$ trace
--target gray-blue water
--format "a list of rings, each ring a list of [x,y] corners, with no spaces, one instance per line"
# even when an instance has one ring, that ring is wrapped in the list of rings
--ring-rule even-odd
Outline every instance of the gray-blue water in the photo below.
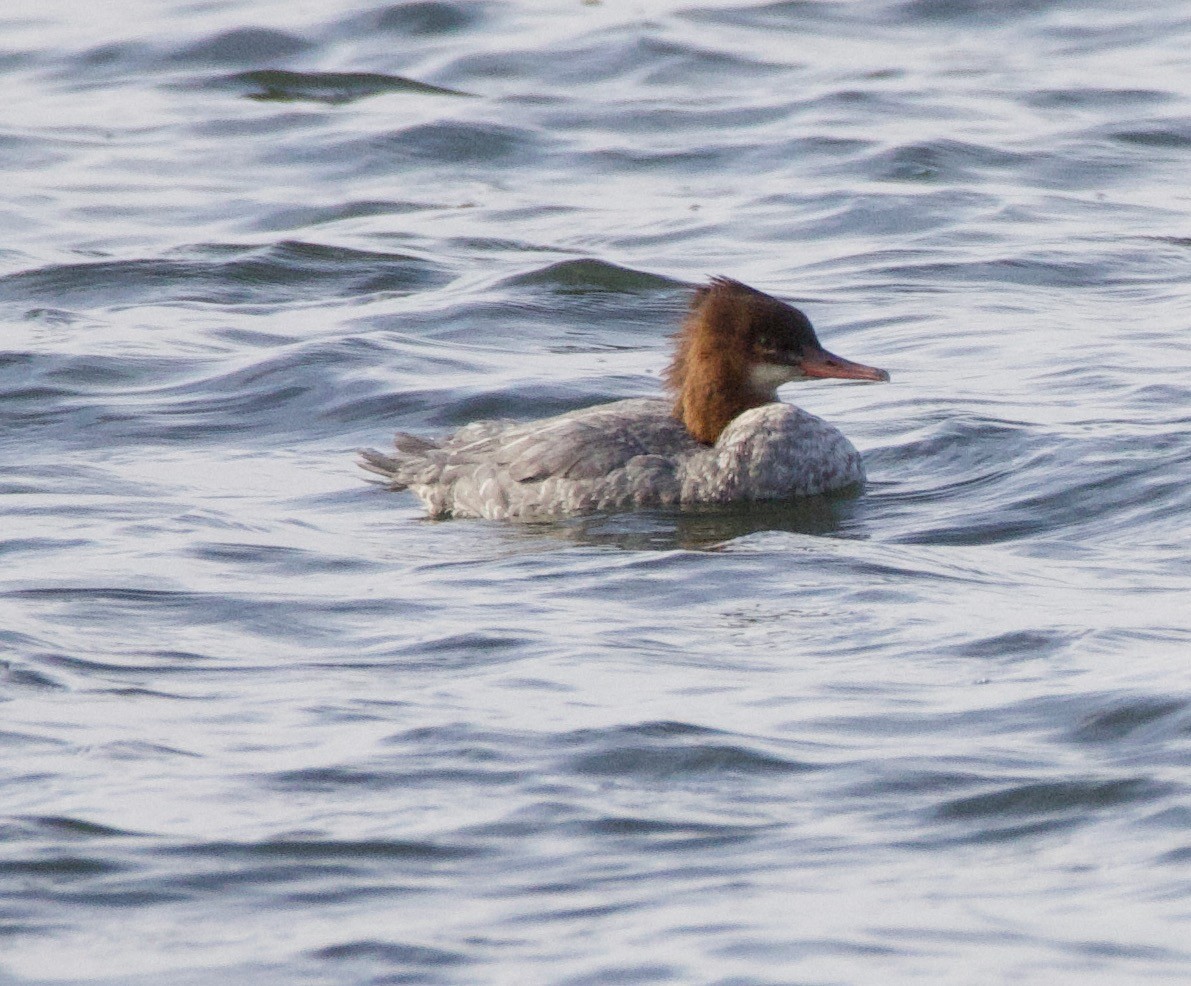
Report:
[[[777,2],[536,0],[410,3],[14,0],[0,14],[0,979],[18,984],[757,984],[1182,982],[1191,977],[1191,356],[1191,13],[1184,2]],[[690,284],[729,274],[801,304],[832,351],[891,370],[890,385],[806,384],[782,395],[837,424],[864,453],[871,482],[863,496],[734,510],[602,516],[534,526],[424,519],[415,499],[365,484],[352,450],[496,415],[527,419],[626,396],[654,394]]]

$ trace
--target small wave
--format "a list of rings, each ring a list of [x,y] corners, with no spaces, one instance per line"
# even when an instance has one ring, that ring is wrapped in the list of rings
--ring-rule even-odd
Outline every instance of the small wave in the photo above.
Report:
[[[647,839],[653,843],[662,843],[668,848],[692,848],[697,844],[706,845],[746,840],[767,832],[772,832],[779,827],[770,823],[748,824],[736,824],[701,822],[690,820],[675,821],[653,817],[616,815],[607,815],[583,821],[579,827],[593,835]]]
[[[409,981],[402,977],[397,979],[395,970],[401,968],[429,969],[468,964],[474,960],[462,952],[406,943],[371,940],[358,940],[324,947],[309,953],[311,958],[342,964],[364,964],[381,963],[387,974],[384,980],[392,982]]]
[[[1070,733],[1070,738],[1077,743],[1105,744],[1142,739],[1151,740],[1157,731],[1165,737],[1189,733],[1188,714],[1191,704],[1185,700],[1151,697],[1139,697],[1128,701],[1119,701],[1099,711],[1088,713]]]
[[[800,773],[817,769],[815,765],[755,749],[745,743],[728,741],[723,734],[680,723],[647,723],[638,726],[586,731],[568,737],[568,745],[580,742],[588,749],[568,757],[568,769],[581,775],[614,776],[629,778],[693,778],[710,776]]]
[[[1043,658],[1059,654],[1071,646],[1077,636],[1065,630],[1026,630],[996,634],[953,646],[950,651],[960,657],[987,658],[1001,660],[1017,658],[1031,660]]]
[[[630,292],[654,291],[690,286],[680,281],[643,271],[628,268],[595,258],[583,258],[556,262],[535,270],[506,278],[501,285],[505,287],[542,287],[565,293],[581,293],[603,291]]]
[[[172,55],[173,60],[183,62],[199,62],[225,64],[247,64],[274,61],[303,54],[313,47],[314,43],[295,34],[273,29],[254,27],[242,27],[219,33],[188,45]]]
[[[373,560],[343,556],[291,546],[273,545],[250,542],[198,541],[188,552],[195,558],[222,564],[231,564],[283,575],[316,572],[329,573],[351,571],[368,571],[377,567]]]
[[[425,95],[470,96],[468,93],[399,76],[380,73],[352,72],[303,72],[269,69],[245,72],[228,77],[225,83],[242,90],[246,98],[268,102],[291,102],[306,101],[333,104],[343,104],[382,94],[405,93]]]
[[[480,854],[477,848],[438,841],[409,839],[405,840],[382,839],[342,840],[292,837],[253,842],[218,841],[162,846],[155,851],[162,856],[187,857],[194,859],[255,861],[282,860],[313,864],[343,864],[357,868],[381,861],[405,861],[430,863],[470,858]]]
[[[72,744],[60,739],[21,731],[0,729],[0,749],[8,748],[12,753],[37,753],[56,748],[60,752],[70,749]]]
[[[493,6],[482,0],[467,0],[463,2],[448,2],[444,0],[408,0],[404,2],[380,7],[365,14],[353,17],[341,26],[342,33],[358,34],[370,36],[378,32],[401,37],[428,38],[453,35],[481,24]]]
[[[139,834],[134,832],[109,826],[70,816],[23,816],[18,819],[24,835],[33,837],[75,840],[122,838]]]
[[[55,854],[45,858],[21,860],[0,860],[0,877],[23,879],[42,879],[72,881],[89,878],[108,876],[124,872],[128,869],[127,865],[114,862],[107,858],[83,856],[67,852]]]
[[[1047,108],[1079,108],[1118,109],[1128,106],[1146,105],[1168,101],[1172,97],[1169,93],[1156,89],[1115,88],[1088,86],[1089,87],[1040,89],[1023,95],[1024,101],[1031,105]]]
[[[977,22],[1001,26],[1008,20],[1028,18],[1042,18],[1049,8],[1063,5],[1065,0],[1003,0],[993,8],[980,0],[904,0],[893,9],[909,23],[948,21]]]
[[[782,774],[813,770],[812,766],[783,758],[775,757],[733,744],[700,744],[671,748],[652,746],[626,746],[577,756],[570,761],[570,769],[579,774],[628,778],[687,778],[739,774]]]
[[[46,551],[50,553],[85,547],[89,542],[84,539],[68,539],[48,537],[37,537],[33,538],[13,538],[0,540],[0,557],[8,556],[30,552],[34,553]]]
[[[326,158],[328,165],[340,169],[349,166],[351,174],[357,176],[372,173],[389,173],[397,166],[404,164],[443,164],[455,169],[460,167],[525,166],[544,149],[546,138],[542,132],[527,127],[489,121],[449,119],[417,124],[401,129],[346,141],[334,148],[334,153]]]
[[[1171,787],[1142,777],[1133,777],[1111,780],[1078,780],[1020,783],[979,794],[946,800],[937,807],[937,816],[942,819],[969,822],[1004,821],[1032,817],[1069,815],[1081,822],[1090,821],[1090,812],[1153,801],[1171,792]]]
[[[504,786],[524,781],[523,771],[497,765],[484,766],[466,762],[471,758],[463,756],[459,762],[440,756],[432,763],[398,770],[379,768],[370,769],[342,766],[310,768],[280,772],[263,776],[261,781],[279,790],[302,793],[348,791],[359,789],[374,791],[403,791],[413,786],[432,787],[443,785]]]
[[[4,686],[4,693],[10,693],[18,690],[47,691],[65,691],[70,687],[63,681],[22,661],[0,659],[0,685]]]
[[[1141,121],[1125,126],[1112,126],[1107,131],[1107,135],[1119,142],[1152,150],[1185,150],[1191,147],[1191,126],[1184,118],[1178,121],[1166,119],[1151,122]]]
[[[865,163],[865,168],[872,179],[880,181],[903,181],[948,184],[963,184],[989,172],[1008,171],[1021,167],[1028,159],[1027,155],[998,148],[948,139],[941,139],[927,143],[918,143],[898,146],[871,156]]]
[[[303,229],[376,216],[397,216],[429,209],[447,208],[440,203],[399,200],[353,200],[341,203],[329,202],[322,204],[286,204],[264,212],[252,222],[252,228],[267,231]]]
[[[281,305],[334,297],[373,296],[380,293],[402,293],[443,284],[451,277],[439,264],[417,256],[361,250],[299,241],[285,241],[260,247],[213,245],[187,249],[186,255],[57,265],[0,276],[0,301],[59,305],[67,303],[95,309],[119,305],[179,303],[234,305]]]

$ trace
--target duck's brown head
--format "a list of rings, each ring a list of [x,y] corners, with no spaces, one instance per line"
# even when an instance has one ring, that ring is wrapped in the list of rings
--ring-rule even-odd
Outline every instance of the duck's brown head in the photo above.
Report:
[[[675,399],[674,413],[698,441],[713,444],[731,420],[746,410],[777,400],[776,388],[784,383],[809,378],[834,378],[881,381],[890,379],[886,371],[845,360],[823,349],[808,318],[798,309],[730,278],[717,277],[696,292],[690,310],[677,337],[677,352],[664,377]]]

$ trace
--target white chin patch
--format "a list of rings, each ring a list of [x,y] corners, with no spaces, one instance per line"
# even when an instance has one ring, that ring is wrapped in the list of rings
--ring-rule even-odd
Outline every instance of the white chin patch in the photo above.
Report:
[[[768,363],[761,363],[751,367],[749,385],[756,391],[768,394],[773,392],[780,386],[786,383],[806,378],[799,368],[787,365]]]

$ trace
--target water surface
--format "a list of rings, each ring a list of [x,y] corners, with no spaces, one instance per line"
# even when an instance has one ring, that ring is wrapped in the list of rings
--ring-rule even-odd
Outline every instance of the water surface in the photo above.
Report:
[[[1191,710],[1189,586],[1191,134],[1190,13],[1170,0],[1127,11],[1103,2],[644,2],[129,3],[88,12],[57,0],[9,4],[1,15],[0,420],[0,973],[13,983],[560,983],[1173,982],[1191,976]],[[839,425],[864,453],[871,482],[863,496],[715,511],[659,511],[527,525],[425,520],[416,500],[363,483],[351,454],[400,430],[433,435],[481,417],[533,418],[616,398],[655,394],[690,286],[721,272],[800,303],[834,352],[891,370],[889,386],[810,383],[782,394]]]

